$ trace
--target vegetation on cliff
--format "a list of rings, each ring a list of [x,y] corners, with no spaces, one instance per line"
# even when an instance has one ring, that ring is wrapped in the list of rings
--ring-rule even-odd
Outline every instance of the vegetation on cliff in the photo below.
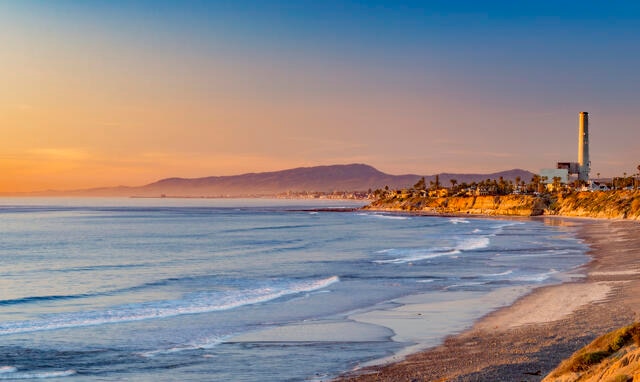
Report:
[[[542,381],[546,382],[605,381],[620,381],[624,382],[636,380],[640,375],[640,322],[603,335],[588,345],[576,352],[568,359],[563,362]]]

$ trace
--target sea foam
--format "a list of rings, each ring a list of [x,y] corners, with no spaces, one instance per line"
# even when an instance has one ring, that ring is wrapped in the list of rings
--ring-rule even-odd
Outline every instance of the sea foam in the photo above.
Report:
[[[59,378],[71,376],[76,374],[76,371],[74,370],[39,372],[19,372],[17,368],[13,367],[5,367],[0,368],[0,380],[19,380],[40,379]]]
[[[364,216],[382,219],[397,220],[409,220],[410,218],[411,217],[405,216],[383,214],[373,213],[375,214],[367,213],[360,213],[357,215],[362,216]]]
[[[399,264],[431,259],[443,256],[450,256],[457,255],[463,252],[476,250],[488,247],[490,244],[490,238],[486,236],[480,237],[472,237],[461,240],[453,247],[439,247],[428,249],[391,249],[377,252],[396,256],[401,256],[392,259],[380,260],[375,260],[374,263],[383,264]]]
[[[181,352],[188,351],[200,350],[205,349],[210,349],[214,347],[223,343],[225,339],[230,336],[215,336],[191,342],[187,344],[176,346],[170,348],[166,348],[142,352],[137,354],[142,357],[147,358],[152,358],[160,355],[164,355]]]

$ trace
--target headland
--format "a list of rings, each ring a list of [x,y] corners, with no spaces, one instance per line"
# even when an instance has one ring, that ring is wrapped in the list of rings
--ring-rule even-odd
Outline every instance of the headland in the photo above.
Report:
[[[496,195],[425,197],[400,192],[392,193],[376,200],[364,208],[369,210],[388,211],[398,211],[429,214],[477,215],[502,216],[539,216],[543,215],[573,217],[609,218],[636,220],[640,220],[640,190],[620,190],[614,191],[556,193],[549,193],[538,195]]]

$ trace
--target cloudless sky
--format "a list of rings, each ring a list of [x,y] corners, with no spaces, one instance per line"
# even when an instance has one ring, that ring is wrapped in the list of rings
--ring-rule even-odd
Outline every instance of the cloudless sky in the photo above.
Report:
[[[514,168],[536,171],[560,161],[577,161],[577,115],[581,110],[590,112],[592,175],[611,176],[634,173],[640,161],[640,2],[632,1],[223,1],[59,1],[5,0],[0,7],[0,192],[143,184],[168,176],[198,177],[331,164],[368,163],[387,173],[492,172]]]

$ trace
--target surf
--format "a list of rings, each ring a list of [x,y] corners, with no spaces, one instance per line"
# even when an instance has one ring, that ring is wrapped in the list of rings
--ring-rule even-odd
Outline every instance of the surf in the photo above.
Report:
[[[234,309],[244,306],[268,302],[286,296],[311,292],[325,288],[340,281],[338,275],[322,279],[303,281],[276,281],[251,289],[234,290],[226,292],[201,292],[192,294],[180,300],[155,301],[114,307],[106,310],[69,313],[50,314],[39,320],[0,323],[0,335],[5,335],[109,324],[113,324],[194,314],[205,313]]]

